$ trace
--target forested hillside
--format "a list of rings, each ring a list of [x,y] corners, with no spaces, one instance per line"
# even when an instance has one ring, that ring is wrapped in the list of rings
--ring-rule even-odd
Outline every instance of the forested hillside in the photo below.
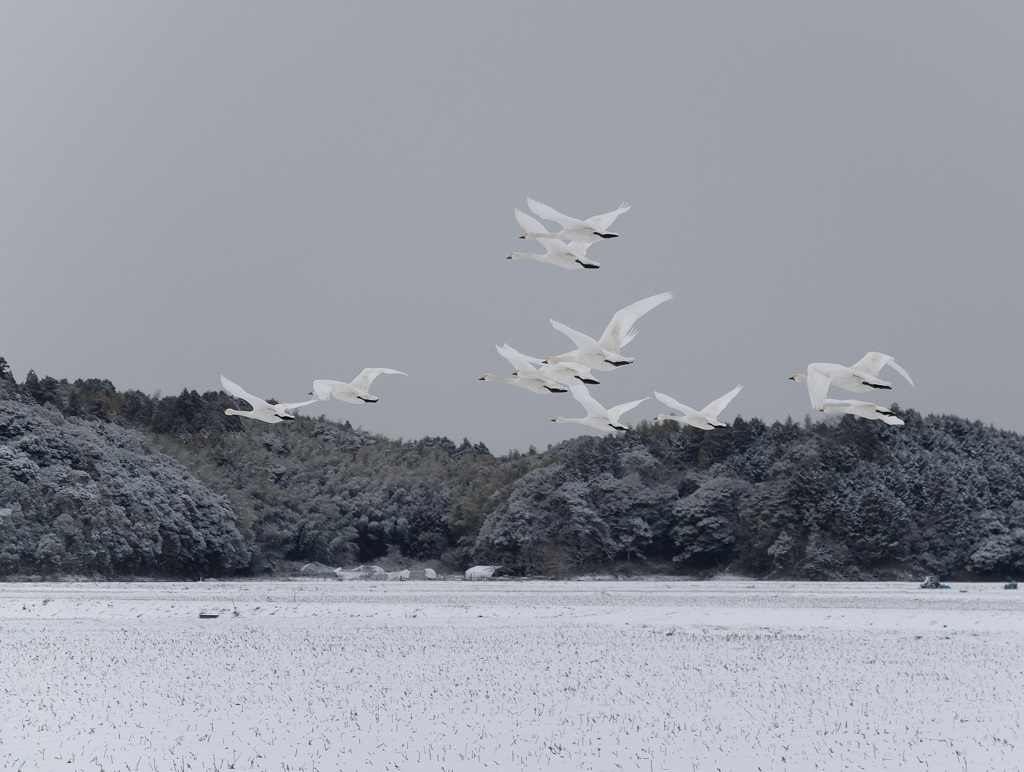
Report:
[[[0,358],[0,575],[179,576],[265,574],[308,560],[340,566],[384,560],[393,563],[435,561],[449,571],[491,562],[523,575],[567,576],[583,571],[711,573],[726,570],[762,577],[827,578],[905,578],[928,574],[1002,579],[1024,573],[1024,437],[950,416],[924,416],[894,407],[907,425],[890,426],[849,416],[802,424],[736,419],[730,427],[707,432],[685,427],[642,424],[624,435],[576,438],[540,452],[494,457],[483,445],[437,437],[401,442],[336,423],[308,418],[271,425],[222,414],[235,401],[223,393],[186,391],[175,397],[151,397],[136,391],[119,392],[108,381],[58,381],[31,373],[18,385]]]

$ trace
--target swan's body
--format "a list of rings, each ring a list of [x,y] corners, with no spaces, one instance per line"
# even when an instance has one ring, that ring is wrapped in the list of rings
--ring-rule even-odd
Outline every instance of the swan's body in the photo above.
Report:
[[[221,381],[223,389],[236,398],[248,402],[253,408],[249,411],[242,411],[230,408],[224,410],[225,415],[235,415],[254,419],[269,423],[277,423],[287,420],[294,420],[295,416],[287,412],[313,403],[317,400],[312,400],[296,403],[286,403],[272,404],[247,392],[240,386],[221,375]]]
[[[887,424],[894,425],[904,425],[904,421],[898,417],[892,412],[872,403],[856,400],[846,400],[826,399],[821,410],[827,413],[833,412],[850,414],[872,420],[880,420]]]
[[[568,392],[568,387],[563,384],[522,374],[518,374],[511,376],[501,376],[487,373],[478,380],[506,383],[532,392],[541,394],[564,393]]]
[[[314,380],[311,394],[315,395],[318,400],[327,400],[333,398],[352,404],[367,403],[374,403],[378,401],[378,397],[371,395],[368,390],[372,382],[378,375],[385,374],[408,375],[403,372],[388,368],[366,368],[352,381],[348,383],[334,380],[322,379]]]
[[[661,402],[674,410],[680,411],[682,415],[659,414],[654,420],[672,420],[704,430],[709,430],[728,425],[718,420],[719,414],[739,392],[743,386],[737,386],[728,393],[718,398],[699,411],[684,405],[666,395],[654,391],[655,397]]]
[[[589,244],[579,240],[573,240],[567,244],[561,241],[553,234],[547,234],[540,223],[516,208],[516,216],[521,225],[528,228],[530,224],[541,232],[534,237],[545,249],[545,254],[518,252],[512,252],[507,259],[528,259],[557,266],[566,269],[576,269],[585,268],[594,269],[599,268],[601,264],[586,257],[586,252]]]
[[[898,372],[913,386],[913,382],[909,375],[891,356],[877,352],[868,352],[861,360],[849,367],[833,363],[812,363],[807,366],[808,373],[791,376],[791,380],[798,382],[806,382],[811,403],[813,409],[821,410],[825,402],[829,386],[834,385],[847,391],[858,393],[876,389],[891,389],[893,384],[878,377],[878,373],[884,365],[889,365]]]
[[[539,222],[533,227],[517,217],[521,226],[527,231],[521,238],[554,238],[582,242],[588,244],[604,239],[614,238],[619,235],[607,230],[618,216],[630,209],[629,205],[623,204],[616,210],[582,220],[564,215],[549,206],[528,198],[527,200],[530,210],[539,217],[556,222],[562,226],[562,230],[555,232],[548,232]]]
[[[587,411],[587,416],[583,418],[569,418],[557,417],[551,420],[555,422],[574,423],[584,425],[604,432],[626,431],[629,427],[621,423],[620,419],[622,414],[642,403],[646,398],[608,408],[604,407],[591,396],[586,386],[579,384],[573,384],[568,387],[572,395]]]
[[[654,308],[672,298],[672,293],[666,292],[640,300],[615,313],[599,340],[590,337],[554,320],[550,320],[553,327],[568,336],[578,346],[574,351],[548,358],[546,363],[575,363],[596,370],[608,371],[620,366],[632,363],[635,359],[621,355],[621,348],[633,339],[637,333],[634,324],[642,316]]]

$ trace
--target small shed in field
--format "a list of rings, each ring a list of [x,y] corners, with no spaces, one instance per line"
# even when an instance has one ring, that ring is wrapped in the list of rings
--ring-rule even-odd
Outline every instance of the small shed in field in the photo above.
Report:
[[[347,569],[339,568],[333,571],[337,578],[341,580],[377,580],[382,581],[387,579],[387,572],[381,567],[374,565],[362,565],[352,569]]]
[[[335,578],[335,569],[319,562],[314,561],[306,564],[300,569],[300,576],[322,579]]]

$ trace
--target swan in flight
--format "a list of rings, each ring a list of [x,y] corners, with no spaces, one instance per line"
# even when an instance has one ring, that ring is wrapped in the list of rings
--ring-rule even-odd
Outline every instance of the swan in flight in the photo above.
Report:
[[[581,424],[604,432],[626,431],[629,427],[621,423],[620,416],[650,398],[645,398],[611,407],[606,409],[590,395],[589,390],[583,384],[573,384],[568,387],[572,395],[587,411],[586,418],[569,418],[557,417],[550,420],[557,422]]]
[[[294,420],[295,416],[285,411],[296,409],[311,404],[317,400],[312,400],[296,403],[286,403],[272,404],[250,394],[237,384],[222,375],[220,377],[223,388],[231,395],[247,402],[253,407],[251,411],[242,411],[230,408],[224,410],[225,415],[235,415],[254,419],[269,423],[277,423],[287,420]]]
[[[892,412],[872,403],[856,400],[847,400],[825,399],[821,411],[828,413],[832,412],[853,414],[871,420],[880,420],[887,424],[894,425],[904,425],[905,422]]]
[[[558,393],[565,393],[569,390],[567,386],[552,380],[543,379],[523,374],[518,374],[511,376],[501,376],[488,373],[478,379],[484,381],[495,381],[505,383],[522,388],[535,393],[545,394]]]
[[[619,215],[629,210],[630,206],[624,203],[616,210],[582,220],[562,214],[551,207],[529,198],[527,202],[531,211],[539,217],[559,223],[562,227],[561,231],[549,232],[539,223],[532,227],[517,217],[521,226],[527,231],[521,238],[554,238],[581,242],[589,244],[604,239],[616,238],[618,234],[607,230]]]
[[[795,374],[789,379],[799,382],[806,382],[812,407],[816,410],[822,410],[830,384],[851,392],[863,392],[873,389],[892,389],[891,382],[880,379],[878,374],[882,367],[888,365],[897,371],[913,386],[913,382],[908,373],[896,363],[893,357],[879,352],[868,352],[861,360],[849,367],[833,363],[812,363],[807,366],[807,374]]]
[[[522,226],[528,230],[533,229],[539,233],[534,236],[545,249],[545,254],[522,252],[512,252],[507,259],[513,260],[520,259],[528,259],[557,266],[566,269],[578,269],[582,268],[595,269],[600,268],[600,263],[585,257],[589,244],[580,240],[574,240],[567,244],[560,240],[553,234],[548,234],[537,220],[516,209],[516,216]]]
[[[384,374],[391,374],[407,376],[404,372],[388,368],[366,368],[352,381],[348,383],[334,380],[320,379],[314,380],[311,394],[320,400],[327,400],[333,398],[352,404],[367,403],[374,403],[378,401],[378,397],[369,394],[368,390],[373,380],[378,376]]]
[[[719,414],[739,392],[743,386],[738,385],[734,389],[710,403],[702,410],[698,411],[680,403],[665,394],[654,392],[656,398],[665,405],[682,413],[682,415],[668,414],[658,414],[654,420],[672,420],[704,430],[727,426],[718,420]]]
[[[621,348],[632,340],[637,334],[634,324],[642,316],[673,297],[671,292],[666,292],[637,301],[615,313],[599,340],[594,339],[552,319],[550,322],[554,328],[568,336],[577,346],[576,350],[548,358],[545,362],[550,364],[571,362],[589,367],[595,370],[607,371],[633,362],[634,358],[621,355]]]

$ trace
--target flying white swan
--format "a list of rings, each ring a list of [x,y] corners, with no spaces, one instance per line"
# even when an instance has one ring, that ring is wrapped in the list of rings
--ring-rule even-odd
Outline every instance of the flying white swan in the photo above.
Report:
[[[615,313],[599,340],[595,340],[588,336],[554,320],[549,320],[553,327],[568,336],[578,348],[567,353],[547,358],[546,363],[561,363],[572,362],[598,370],[608,371],[633,362],[634,357],[626,357],[621,354],[621,348],[633,339],[638,332],[633,326],[639,318],[654,308],[672,298],[672,292],[666,292],[637,301]]]
[[[872,420],[880,420],[887,424],[894,425],[904,425],[905,422],[892,412],[872,403],[856,400],[847,400],[825,399],[821,411],[828,413],[833,412],[850,414]]]
[[[296,403],[286,403],[272,404],[248,393],[238,385],[222,375],[220,377],[223,388],[230,394],[238,399],[248,402],[253,408],[249,411],[242,411],[230,408],[223,410],[226,415],[235,415],[254,419],[269,423],[278,423],[285,420],[294,420],[295,416],[285,411],[296,409],[311,404],[317,400],[312,400]]]
[[[607,230],[619,215],[629,210],[630,206],[624,203],[616,210],[582,220],[565,215],[547,205],[528,198],[527,200],[530,210],[539,217],[559,223],[562,227],[561,231],[549,232],[539,223],[532,227],[517,218],[521,226],[527,231],[521,238],[554,238],[591,243],[604,239],[614,238],[619,235]]]
[[[352,381],[348,383],[340,381],[324,379],[314,380],[311,394],[315,395],[318,400],[328,400],[332,397],[351,404],[366,403],[374,403],[378,401],[378,397],[369,394],[368,390],[372,382],[380,374],[393,374],[407,376],[404,372],[388,368],[366,368]]]
[[[600,263],[586,257],[586,252],[589,244],[579,240],[573,240],[568,245],[552,234],[545,236],[543,226],[535,219],[516,209],[516,216],[522,226],[529,230],[532,224],[533,228],[540,230],[540,235],[534,236],[545,249],[545,254],[522,252],[512,252],[507,259],[513,260],[520,259],[527,259],[549,264],[568,269],[578,269],[582,268],[595,269],[600,268]]]
[[[878,377],[878,373],[884,365],[889,365],[898,372],[913,386],[913,382],[909,375],[891,356],[877,352],[868,352],[861,360],[849,367],[833,363],[812,363],[807,366],[807,374],[795,374],[789,379],[799,382],[806,382],[811,403],[813,409],[822,410],[830,384],[851,392],[863,392],[873,389],[891,389],[893,384]]]
[[[568,387],[555,381],[542,379],[523,374],[518,374],[511,376],[501,376],[489,373],[479,378],[479,380],[505,383],[525,389],[532,392],[541,394],[564,393],[568,392]]]
[[[683,415],[665,414],[656,415],[655,420],[672,420],[704,430],[710,430],[717,427],[723,427],[727,425],[718,420],[719,414],[739,392],[743,386],[738,385],[731,391],[715,400],[699,411],[682,404],[667,395],[654,391],[655,397],[661,402],[674,410],[680,411]]]
[[[571,418],[557,417],[551,420],[557,422],[581,424],[604,432],[626,431],[629,427],[621,423],[620,419],[621,415],[650,398],[645,398],[608,408],[604,407],[591,396],[586,386],[579,384],[573,384],[568,387],[572,395],[587,411],[587,416],[583,418]]]

